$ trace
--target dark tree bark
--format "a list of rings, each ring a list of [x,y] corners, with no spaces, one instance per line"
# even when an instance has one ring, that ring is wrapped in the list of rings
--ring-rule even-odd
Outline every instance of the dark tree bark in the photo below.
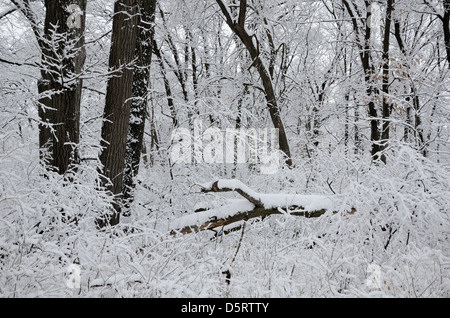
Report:
[[[160,68],[160,72],[163,78],[163,80],[168,106],[171,114],[173,127],[176,127],[178,124],[177,117],[177,113],[175,107],[174,100],[170,84],[167,75],[166,69],[164,65],[164,61],[161,52],[156,43],[156,41],[153,41],[153,52],[158,59]]]
[[[450,0],[443,0],[444,11],[444,15],[442,17],[443,26],[444,34],[444,38],[446,50],[448,65],[449,69],[450,67]]]
[[[135,57],[139,18],[139,0],[119,0],[115,2],[109,63],[109,70],[114,73],[108,80],[102,130],[101,135],[102,152],[100,156],[104,177],[103,184],[106,188],[115,198],[114,211],[105,218],[97,220],[99,228],[109,224],[114,225],[119,223],[120,217],[126,146],[130,115],[133,80],[133,70],[132,63]]]
[[[140,0],[140,11],[141,15],[135,54],[136,58],[136,66],[133,76],[131,111],[127,140],[125,159],[125,165],[123,191],[123,198],[125,206],[129,206],[133,199],[133,191],[135,187],[134,180],[138,173],[143,146],[145,123],[147,114],[149,81],[153,47],[156,0]]]
[[[231,30],[238,36],[248,51],[253,62],[252,66],[256,68],[263,84],[267,105],[272,122],[274,126],[279,132],[279,145],[280,149],[286,156],[286,163],[288,166],[292,166],[292,161],[291,154],[284,125],[281,117],[271,77],[259,54],[259,47],[254,42],[255,37],[248,34],[245,27],[245,23],[247,4],[247,0],[240,0],[238,22],[234,21],[224,3],[220,0],[216,0],[223,14],[225,15],[226,21]]]
[[[368,100],[367,104],[370,123],[371,134],[370,138],[372,145],[371,150],[372,160],[376,162],[379,160],[385,162],[385,157],[381,154],[382,147],[380,144],[382,137],[382,132],[379,126],[378,112],[374,97],[379,94],[379,89],[374,84],[374,80],[375,68],[372,61],[371,54],[371,47],[370,43],[371,39],[371,28],[368,22],[372,15],[369,9],[370,3],[371,2],[365,1],[366,10],[365,23],[365,27],[361,27],[358,22],[359,18],[354,11],[360,14],[358,10],[353,6],[352,2],[345,0],[341,0],[352,21],[353,30],[357,38],[357,45],[359,49],[360,58],[364,73],[364,79],[366,86],[366,93]]]
[[[186,84],[187,79],[186,68],[181,64],[180,57],[178,53],[178,50],[169,32],[168,31],[165,39],[169,47],[176,65],[171,67],[173,71],[176,76],[181,87],[182,92],[184,101],[187,103],[189,102],[189,96],[187,88],[187,82]],[[160,6],[159,10],[163,26],[167,30],[169,30],[163,10],[162,10]],[[161,58],[165,57],[161,54],[160,54]],[[169,66],[171,64],[167,61],[166,61]],[[158,53],[162,53],[161,51]]]
[[[390,55],[389,47],[390,45],[390,34],[393,9],[394,9],[394,0],[388,0],[387,3],[385,19],[385,28],[383,42],[383,51],[382,58],[383,62],[382,71],[382,90],[383,94],[382,111],[382,115],[383,119],[381,137],[380,147],[381,157],[382,162],[386,163],[386,157],[383,151],[387,149],[389,141],[390,135],[390,126],[391,104],[388,97],[389,91]]]
[[[404,140],[409,143],[410,136],[414,136],[414,141],[418,146],[424,156],[426,156],[427,152],[423,130],[421,126],[420,109],[420,98],[417,92],[415,81],[411,78],[410,71],[410,67],[405,61],[402,66],[406,71],[406,75],[409,80],[410,90],[409,94],[406,98],[408,105],[406,111],[406,126],[404,130]],[[394,19],[394,34],[399,48],[405,58],[409,57],[405,45],[403,39],[401,35],[401,27],[399,19]],[[412,110],[414,110],[414,122],[412,119]],[[411,103],[413,107],[409,106]]]
[[[41,78],[38,83],[38,91],[40,96],[38,113],[41,120],[39,127],[39,142],[41,159],[46,161],[46,167],[50,170],[55,170],[61,174],[65,173],[72,165],[78,163],[79,159],[77,148],[79,140],[80,102],[81,102],[82,82],[80,75],[84,64],[85,56],[84,39],[86,0],[71,0],[45,1],[46,15],[43,34],[41,34],[27,0],[20,3],[14,0],[13,2],[23,13],[27,18],[37,39],[41,52]]]

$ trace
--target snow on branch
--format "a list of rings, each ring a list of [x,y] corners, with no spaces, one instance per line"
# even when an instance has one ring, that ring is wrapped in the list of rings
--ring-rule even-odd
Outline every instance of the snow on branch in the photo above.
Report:
[[[232,180],[217,180],[206,184],[200,185],[203,193],[216,192],[236,192],[241,195],[244,199],[237,199],[229,200],[226,205],[200,212],[187,215],[175,220],[172,225],[173,230],[172,233],[178,233],[184,234],[206,230],[212,230],[219,227],[223,227],[241,221],[245,221],[253,218],[264,217],[274,214],[287,214],[297,216],[302,216],[310,218],[319,217],[328,211],[336,212],[334,210],[337,205],[337,200],[335,196],[308,195],[292,194],[267,194],[256,192],[238,180],[234,179]],[[346,214],[352,214],[356,211],[352,209]]]
[[[263,207],[264,205],[260,199],[260,195],[256,192],[251,189],[240,181],[235,179],[229,180],[219,180],[212,182],[208,184],[201,185],[202,189],[202,192],[206,193],[211,192],[229,192],[234,191],[238,193],[246,199],[257,207]]]

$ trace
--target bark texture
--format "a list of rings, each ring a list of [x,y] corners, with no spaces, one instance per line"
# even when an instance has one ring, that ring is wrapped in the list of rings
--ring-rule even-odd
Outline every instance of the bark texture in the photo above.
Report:
[[[109,59],[109,69],[112,74],[108,80],[102,130],[101,133],[102,141],[101,139],[102,152],[100,156],[100,160],[103,167],[104,185],[111,194],[115,196],[115,202],[114,211],[105,219],[98,220],[98,225],[102,227],[108,224],[115,225],[119,223],[120,216],[126,146],[130,114],[133,78],[133,62],[135,55],[136,40],[138,29],[139,18],[138,14],[139,10],[139,0],[120,0],[115,2],[110,54]]]
[[[61,174],[65,173],[71,165],[79,162],[77,147],[79,140],[80,129],[79,125],[80,119],[80,108],[82,88],[82,80],[80,76],[85,59],[84,37],[86,0],[79,0],[75,1],[69,0],[45,0],[46,15],[43,36],[37,39],[42,52],[41,78],[38,84],[39,100],[39,114],[41,121],[39,128],[39,144],[41,151],[41,159],[45,160],[49,169],[54,169]]]
[[[135,187],[134,179],[138,174],[143,145],[145,124],[147,115],[149,83],[153,46],[156,0],[140,0],[140,20],[135,52],[136,62],[133,78],[132,92],[131,111],[130,120],[128,130],[125,158],[125,165],[123,191],[123,197],[124,203],[127,207],[133,199],[133,191]]]

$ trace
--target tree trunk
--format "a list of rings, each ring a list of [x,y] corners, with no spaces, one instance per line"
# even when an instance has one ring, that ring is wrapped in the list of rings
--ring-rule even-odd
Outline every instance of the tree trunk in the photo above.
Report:
[[[286,157],[286,163],[288,166],[292,166],[292,161],[291,154],[284,125],[282,121],[271,77],[260,57],[259,52],[259,47],[255,46],[253,39],[255,38],[248,34],[245,28],[245,21],[247,5],[247,0],[240,0],[240,4],[239,15],[237,23],[233,20],[224,4],[221,0],[216,0],[220,7],[222,12],[226,16],[226,21],[231,30],[239,37],[249,53],[252,60],[253,61],[252,66],[256,68],[263,84],[267,105],[272,122],[274,126],[279,132],[279,147]]]
[[[139,0],[119,0],[115,2],[110,54],[109,59],[109,70],[114,73],[108,80],[101,138],[102,152],[100,156],[104,176],[103,185],[115,198],[114,211],[105,218],[98,219],[98,226],[103,227],[109,224],[114,225],[118,224],[120,217],[124,170],[126,146],[130,114],[133,78],[133,68],[131,64],[135,56],[136,41],[139,19],[138,15],[139,9]]]
[[[447,57],[448,65],[449,69],[450,67],[450,0],[443,0],[444,12],[444,14],[442,18],[444,35],[444,39]]]
[[[63,0],[57,1],[45,0],[46,14],[43,39],[38,39],[42,52],[42,61],[41,78],[38,84],[39,99],[40,105],[38,113],[41,120],[39,127],[39,142],[41,159],[46,160],[48,169],[54,169],[61,174],[65,173],[72,164],[78,163],[79,159],[77,148],[79,141],[80,106],[82,87],[82,80],[79,76],[82,70],[85,58],[84,37],[86,0]]]
[[[147,115],[150,68],[152,57],[156,0],[140,0],[141,15],[138,39],[136,43],[136,49],[135,53],[136,59],[136,67],[134,71],[133,80],[131,109],[131,113],[128,131],[125,159],[125,165],[123,191],[123,199],[124,203],[128,208],[133,199],[133,191],[135,187],[134,180],[138,173],[144,138],[145,121]]]
[[[391,104],[388,97],[389,91],[390,54],[389,55],[390,37],[390,31],[391,27],[392,15],[394,4],[394,0],[388,0],[386,9],[385,24],[385,29],[383,43],[383,48],[382,61],[383,65],[382,69],[382,91],[383,95],[382,110],[383,124],[382,122],[381,142],[380,146],[381,158],[382,162],[386,164],[386,157],[383,151],[387,149],[389,141],[390,135],[390,124]]]
[[[167,100],[168,107],[170,111],[172,119],[172,123],[174,128],[178,126],[177,113],[175,107],[173,95],[167,75],[166,69],[164,65],[164,61],[161,52],[156,43],[156,41],[153,41],[153,52],[158,59],[159,60],[160,72],[163,79],[164,86]]]
[[[414,141],[419,148],[423,155],[426,156],[427,152],[423,130],[421,126],[420,109],[420,99],[414,81],[411,77],[410,72],[410,66],[405,62],[402,64],[406,71],[406,75],[409,80],[410,86],[410,91],[409,95],[405,99],[408,105],[406,111],[406,121],[405,119],[406,126],[404,130],[404,138],[405,142],[410,142],[410,136],[414,135],[415,139]],[[405,58],[409,57],[408,56],[408,52],[406,50],[404,42],[401,35],[401,26],[399,20],[394,20],[394,34],[398,45],[400,50]],[[414,124],[413,122],[411,113],[414,109]],[[413,107],[409,106],[411,103]]]
[[[365,19],[366,23],[365,29],[362,29],[358,24],[358,18],[353,11],[350,3],[346,0],[341,0],[350,16],[352,22],[353,30],[358,40],[359,54],[364,73],[364,79],[366,86],[366,93],[368,100],[368,112],[370,120],[371,137],[370,138],[372,145],[371,153],[373,161],[378,161],[380,158],[380,146],[379,144],[381,136],[379,125],[378,113],[377,110],[376,105],[373,99],[377,92],[377,90],[373,84],[374,67],[372,63],[370,42],[371,38],[371,28],[369,23],[367,23],[371,17],[371,13],[368,9],[370,3],[365,1],[366,9],[366,15]]]

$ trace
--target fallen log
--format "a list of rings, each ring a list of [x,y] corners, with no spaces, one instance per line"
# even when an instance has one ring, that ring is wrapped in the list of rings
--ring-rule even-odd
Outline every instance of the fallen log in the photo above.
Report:
[[[260,217],[264,218],[270,215],[279,214],[287,214],[295,216],[302,216],[308,218],[317,218],[329,211],[333,213],[339,213],[333,210],[337,205],[337,200],[336,196],[305,195],[293,194],[267,194],[256,192],[238,180],[217,180],[206,184],[200,185],[202,193],[217,192],[229,192],[234,191],[241,195],[245,199],[236,199],[230,200],[226,205],[204,211],[187,215],[173,221],[172,226],[172,234],[178,233],[185,234],[206,230],[212,230],[230,225],[234,223]],[[344,214],[353,214],[356,210],[352,208]]]

